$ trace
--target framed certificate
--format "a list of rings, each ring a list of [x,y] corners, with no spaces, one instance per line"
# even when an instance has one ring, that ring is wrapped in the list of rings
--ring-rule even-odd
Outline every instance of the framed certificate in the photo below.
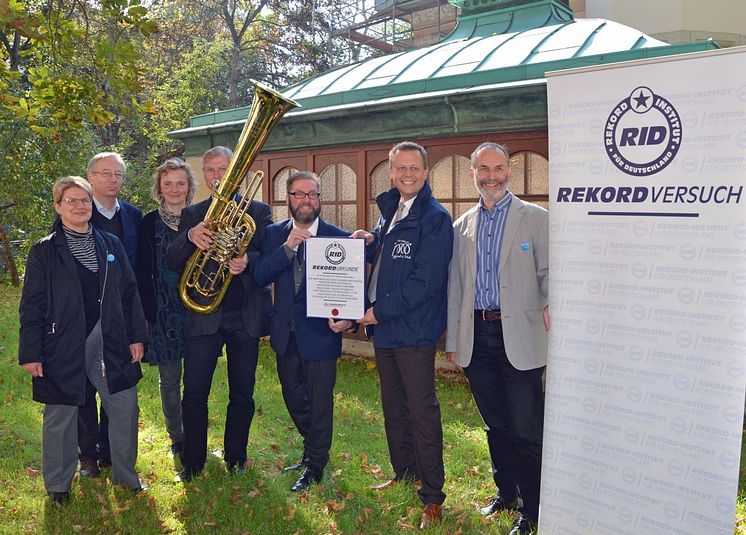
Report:
[[[311,237],[306,242],[306,283],[307,317],[357,320],[364,315],[365,297],[365,267],[364,240],[338,237]]]

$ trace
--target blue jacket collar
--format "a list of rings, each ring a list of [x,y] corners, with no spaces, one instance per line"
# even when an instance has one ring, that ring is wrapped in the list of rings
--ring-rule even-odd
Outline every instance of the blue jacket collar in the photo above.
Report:
[[[400,192],[395,187],[377,196],[376,201],[381,213],[387,219],[393,215],[397,208],[401,198]],[[422,205],[428,202],[432,197],[432,191],[428,180],[426,180],[424,186],[418,193],[407,217],[415,216],[420,213]]]

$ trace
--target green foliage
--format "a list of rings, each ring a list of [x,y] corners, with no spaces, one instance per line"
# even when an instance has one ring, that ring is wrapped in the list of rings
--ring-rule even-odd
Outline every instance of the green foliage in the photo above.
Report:
[[[333,66],[342,58],[339,46],[325,46],[317,27],[329,27],[335,12],[331,0],[312,2],[305,0],[163,0],[155,3],[138,0],[82,0],[74,2],[8,1],[0,3],[0,167],[4,171],[0,186],[0,202],[15,200],[15,207],[0,212],[0,221],[12,239],[26,239],[25,247],[47,232],[54,217],[49,191],[56,176],[84,173],[87,160],[98,151],[115,150],[129,163],[122,196],[147,211],[155,205],[149,193],[153,169],[167,157],[180,154],[181,147],[166,133],[188,126],[189,117],[230,107],[250,104],[250,78],[280,87]],[[315,7],[314,25],[310,14]]]

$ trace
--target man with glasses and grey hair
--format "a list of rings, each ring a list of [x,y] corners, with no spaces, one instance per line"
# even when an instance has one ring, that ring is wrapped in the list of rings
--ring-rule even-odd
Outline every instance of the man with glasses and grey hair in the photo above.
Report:
[[[108,232],[116,236],[122,243],[133,271],[137,268],[137,254],[142,215],[140,209],[118,197],[122,188],[126,165],[121,155],[115,152],[101,152],[91,158],[87,167],[87,179],[91,186],[94,205],[90,222],[96,229]],[[98,478],[101,468],[111,466],[111,458],[108,433],[108,418],[102,407],[99,421],[93,385],[88,385],[85,405],[78,410],[78,421],[80,476]]]
[[[261,258],[254,269],[254,276],[259,285],[274,283],[274,311],[271,322],[271,344],[277,355],[277,371],[287,409],[304,443],[303,456],[300,462],[287,467],[286,471],[304,468],[301,475],[291,488],[293,492],[307,490],[312,483],[320,481],[329,458],[329,452],[332,442],[334,387],[336,376],[336,362],[341,353],[342,333],[354,325],[351,321],[307,317],[305,258],[305,241],[314,236],[349,237],[350,233],[321,219],[320,180],[313,172],[301,171],[292,174],[287,180],[287,203],[291,218],[267,227]]]

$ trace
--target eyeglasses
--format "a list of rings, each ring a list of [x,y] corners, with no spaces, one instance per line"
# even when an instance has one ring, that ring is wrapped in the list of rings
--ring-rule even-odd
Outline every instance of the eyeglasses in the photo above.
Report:
[[[306,193],[302,192],[288,192],[288,196],[289,195],[293,197],[297,200],[301,200],[306,197],[311,200],[318,200],[322,195],[318,192],[310,192]]]
[[[66,197],[61,199],[61,203],[62,202],[71,207],[81,206],[86,207],[92,204],[92,200],[89,198],[72,198]]]
[[[123,179],[123,173],[119,172],[117,172],[113,173],[109,171],[105,171],[101,172],[93,171],[92,174],[97,174],[101,175],[105,178],[107,179],[111,179],[115,177],[119,180]]]
[[[216,168],[214,167],[208,167],[204,168],[204,173],[207,174],[214,174],[219,173],[223,174],[227,171],[227,167],[224,166]]]

